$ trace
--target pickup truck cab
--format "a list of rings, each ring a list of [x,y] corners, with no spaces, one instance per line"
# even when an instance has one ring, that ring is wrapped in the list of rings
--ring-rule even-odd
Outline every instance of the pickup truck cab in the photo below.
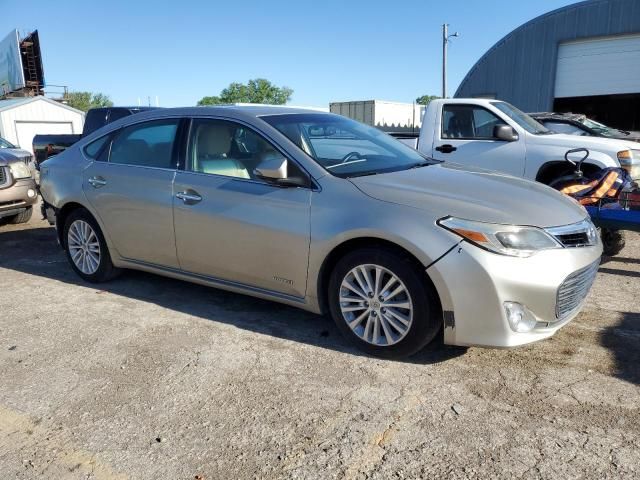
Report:
[[[156,107],[103,107],[89,110],[86,115],[82,134],[44,134],[35,136],[32,143],[33,151],[35,156],[36,164],[39,165],[50,157],[60,153],[81,139],[89,135],[100,128],[115,121],[133,114],[152,109]]]
[[[640,178],[640,149],[637,142],[615,139],[556,134],[510,104],[502,101],[483,99],[441,99],[431,101],[425,111],[417,147],[420,152],[435,159],[502,172],[515,176],[539,181],[546,184],[571,170],[564,157],[567,150],[575,148],[588,148],[590,155],[583,168],[587,172],[609,167],[622,167],[628,170],[634,178]]]

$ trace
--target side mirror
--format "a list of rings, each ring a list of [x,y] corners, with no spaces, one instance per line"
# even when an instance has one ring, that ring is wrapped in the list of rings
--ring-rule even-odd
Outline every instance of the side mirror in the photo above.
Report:
[[[270,152],[263,155],[262,162],[255,168],[254,173],[257,177],[264,179],[270,182],[283,187],[304,187],[308,186],[308,181],[300,177],[288,177],[288,161],[283,155],[278,152]]]
[[[259,164],[254,171],[255,175],[261,178],[269,180],[283,180],[287,178],[288,162],[284,156],[277,152],[270,152],[263,155],[262,161]]]
[[[507,125],[497,125],[494,127],[493,134],[494,138],[503,141],[512,142],[518,140],[518,135],[512,127]]]

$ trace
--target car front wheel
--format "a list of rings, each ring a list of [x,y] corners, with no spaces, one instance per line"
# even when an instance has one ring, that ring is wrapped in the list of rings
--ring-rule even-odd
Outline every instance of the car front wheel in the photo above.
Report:
[[[390,249],[362,249],[348,254],[339,261],[335,267],[329,283],[329,304],[332,316],[341,332],[367,353],[388,358],[401,358],[417,352],[434,339],[442,323],[440,310],[434,290],[419,267],[413,260]]]
[[[74,271],[86,281],[94,283],[104,282],[114,278],[120,271],[113,266],[107,245],[103,235],[95,219],[85,209],[79,209],[72,212],[66,220],[64,230],[64,241],[67,257]]]

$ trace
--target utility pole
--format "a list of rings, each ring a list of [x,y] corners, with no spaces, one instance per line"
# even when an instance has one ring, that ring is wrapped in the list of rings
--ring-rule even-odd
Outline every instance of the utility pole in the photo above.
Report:
[[[448,43],[452,37],[458,37],[460,33],[456,32],[450,36],[448,33],[449,24],[442,24],[443,32],[443,52],[442,75],[442,98],[447,98],[447,57]]]

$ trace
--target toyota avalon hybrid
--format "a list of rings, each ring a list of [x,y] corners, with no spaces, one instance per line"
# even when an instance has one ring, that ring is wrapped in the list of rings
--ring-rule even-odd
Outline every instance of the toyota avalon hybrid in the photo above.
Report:
[[[89,283],[112,280],[122,269],[137,269],[284,303],[318,313],[329,313],[343,334],[368,353],[388,357],[402,357],[416,352],[432,341],[441,330],[446,344],[504,347],[520,345],[549,337],[578,313],[597,273],[602,246],[585,210],[574,201],[545,186],[509,176],[434,161],[373,128],[333,114],[283,107],[253,106],[224,106],[155,110],[122,119],[93,133],[42,166],[41,191],[49,218],[56,223],[59,241],[76,273]]]

